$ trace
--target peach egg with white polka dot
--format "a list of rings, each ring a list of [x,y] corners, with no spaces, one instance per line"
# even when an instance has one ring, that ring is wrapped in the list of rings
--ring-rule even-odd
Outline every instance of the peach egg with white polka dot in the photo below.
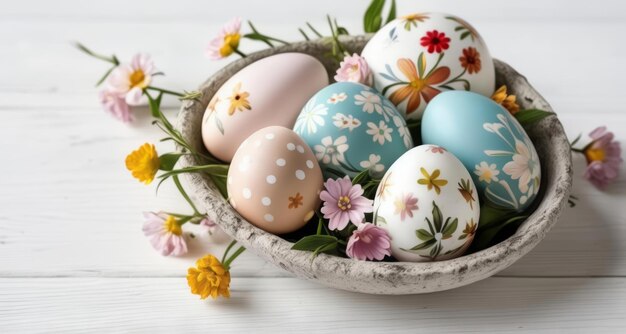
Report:
[[[300,137],[290,129],[278,126],[270,126],[257,131],[245,140],[238,148],[231,162],[227,180],[227,185],[230,202],[240,215],[254,225],[268,232],[279,234],[292,232],[304,226],[313,216],[320,203],[319,195],[323,186],[322,172],[312,151]]]

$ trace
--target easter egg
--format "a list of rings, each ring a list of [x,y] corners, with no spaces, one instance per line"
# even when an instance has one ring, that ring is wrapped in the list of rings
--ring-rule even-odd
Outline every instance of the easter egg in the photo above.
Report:
[[[281,53],[256,61],[239,71],[223,84],[210,100],[203,117],[202,132],[203,141],[208,151],[217,158],[226,162],[230,162],[239,145],[254,132],[265,127],[274,125],[292,128],[300,111],[308,99],[320,89],[328,84],[328,75],[323,65],[314,57],[299,53]]]
[[[299,136],[290,129],[278,126],[272,126],[261,129],[253,134],[241,144],[234,156],[227,177],[227,187],[231,205],[240,214],[252,224],[266,231],[277,234],[292,232],[304,226],[313,215],[320,202],[319,195],[323,185],[322,172],[312,152]]]
[[[484,201],[495,207],[518,211],[522,211],[530,205],[538,193],[541,177],[541,168],[539,158],[532,142],[518,121],[504,108],[489,98],[471,92],[451,91],[438,95],[427,107],[422,120],[422,139],[424,143],[439,145],[456,155],[471,173],[479,194]]]
[[[434,145],[421,145],[410,150],[400,157],[388,170],[378,187],[374,204],[374,223],[387,231],[391,239],[391,253],[397,260],[416,262],[450,259],[462,255],[472,242],[478,225],[480,211],[480,207],[472,178],[459,160],[452,154],[441,147]]]
[[[294,129],[313,150],[325,176],[335,178],[345,175],[354,176],[363,170],[368,169],[373,177],[382,177],[385,171],[396,159],[413,146],[413,142],[403,117],[395,108],[392,103],[370,87],[358,83],[348,82],[338,82],[324,88],[311,97],[302,110],[296,121]]]
[[[374,87],[387,97],[410,119],[420,119],[427,104],[440,92],[450,90],[467,90],[490,96],[495,90],[495,71],[492,59],[485,43],[478,33],[469,23],[458,17],[443,13],[418,13],[400,17],[388,23],[375,34],[364,48],[362,55],[366,60],[373,74]]]

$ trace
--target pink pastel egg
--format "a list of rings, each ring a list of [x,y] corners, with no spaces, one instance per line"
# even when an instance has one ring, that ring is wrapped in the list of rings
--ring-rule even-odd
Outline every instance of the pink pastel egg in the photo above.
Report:
[[[242,142],[254,132],[265,127],[275,125],[292,128],[300,111],[310,97],[328,84],[328,75],[323,65],[314,57],[300,53],[282,53],[258,60],[239,71],[223,84],[211,99],[203,117],[202,134],[204,143],[209,152],[221,160],[229,162]]]
[[[230,166],[227,181],[227,187],[231,205],[249,222],[266,231],[277,234],[292,232],[304,226],[313,216],[320,203],[319,195],[323,185],[322,172],[312,151],[297,134],[290,129],[279,126],[270,126],[257,131],[244,141],[235,153]]]

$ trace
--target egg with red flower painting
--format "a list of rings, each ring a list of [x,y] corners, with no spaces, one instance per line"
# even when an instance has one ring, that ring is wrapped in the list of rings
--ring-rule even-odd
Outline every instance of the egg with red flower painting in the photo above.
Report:
[[[278,126],[270,126],[257,131],[243,141],[235,153],[230,166],[227,178],[227,186],[230,203],[237,212],[252,224],[268,232],[278,234],[293,232],[305,225],[313,216],[320,203],[319,195],[323,185],[322,172],[314,154],[304,141],[290,129]]]
[[[399,17],[381,28],[369,41],[362,53],[372,72],[374,81],[374,87],[395,104],[399,110],[406,115],[407,119],[420,119],[428,103],[440,92],[450,90],[464,90],[471,91],[490,97],[495,88],[495,71],[493,61],[485,43],[474,27],[461,18],[443,13],[416,13]]]

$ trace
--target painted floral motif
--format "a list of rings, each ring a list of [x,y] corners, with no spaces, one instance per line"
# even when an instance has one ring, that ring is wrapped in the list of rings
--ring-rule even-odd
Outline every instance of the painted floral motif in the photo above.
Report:
[[[332,117],[333,121],[333,124],[337,127],[341,129],[347,129],[351,132],[362,124],[359,120],[355,118],[351,115],[345,115],[341,113],[337,113]]]
[[[363,111],[370,114],[375,111],[379,114],[383,115],[383,109],[382,102],[380,96],[372,92],[366,91],[362,91],[361,93],[354,96],[356,106],[357,105],[362,105]],[[387,116],[384,117],[387,118]]]
[[[408,59],[404,58],[398,59],[396,64],[400,72],[404,75],[405,79],[401,79],[395,75],[389,66],[386,66],[387,73],[380,73],[381,77],[395,82],[383,88],[383,95],[391,88],[395,86],[401,86],[392,93],[389,98],[393,104],[398,105],[408,99],[406,110],[407,114],[414,112],[420,107],[422,97],[427,103],[442,91],[432,86],[443,83],[450,75],[450,70],[447,66],[437,67],[441,59],[443,54],[441,54],[435,66],[427,72],[427,63],[423,53],[420,54],[417,60],[417,64]]]
[[[342,136],[338,137],[334,142],[331,136],[329,136],[322,138],[321,145],[314,145],[315,154],[317,159],[324,164],[328,164],[332,162],[332,164],[338,166],[345,161],[344,153],[348,150],[349,146],[347,143],[347,136]]]
[[[347,94],[342,92],[340,93],[336,93],[331,96],[327,101],[327,103],[334,104],[345,101],[347,98]]]
[[[382,199],[383,200],[389,198],[387,197],[392,195],[391,189],[393,188],[393,183],[391,179],[393,172],[387,172],[381,181],[377,190],[376,197],[378,197]]]
[[[464,20],[460,18],[451,16],[449,16],[445,18],[460,24],[453,30],[461,33],[459,39],[462,40],[468,37],[470,37],[472,41],[475,41],[475,39],[479,38],[478,32],[467,22]]]
[[[459,188],[458,189],[461,195],[470,206],[470,209],[474,210],[473,209],[473,203],[475,200],[473,193],[473,189],[471,187],[470,179],[466,179],[466,180],[461,178],[460,182],[457,184]]]
[[[247,98],[251,95],[249,93],[241,90],[242,83],[240,82],[234,86],[232,95],[229,97],[230,103],[228,111],[229,116],[231,116],[237,111],[241,111],[250,110],[251,106]]]
[[[362,161],[360,162],[360,166],[365,169],[369,170],[371,175],[374,176],[380,176],[383,171],[384,173],[385,166],[379,162],[381,161],[381,155],[371,154],[370,154],[368,160]]]
[[[379,143],[379,144],[384,146],[385,142],[392,142],[391,134],[393,131],[393,129],[388,127],[384,121],[380,121],[378,125],[374,123],[370,122],[366,123],[369,129],[366,132],[367,134],[372,135],[372,140]]]
[[[506,198],[497,194],[489,187],[485,190],[485,196],[494,203],[517,209],[538,192],[540,176],[540,170],[539,159],[536,152],[528,138],[523,135],[521,140],[516,134],[525,134],[523,128],[516,122],[509,123],[507,117],[503,114],[497,114],[499,122],[493,123],[484,123],[483,127],[486,131],[497,135],[509,148],[509,150],[483,150],[486,155],[492,157],[510,157],[510,161],[503,166],[502,171],[512,179],[518,181],[518,188],[522,195],[518,199],[514,194],[509,184],[501,179],[497,184],[503,187],[509,198]],[[515,127],[515,133],[512,127]]]
[[[425,151],[429,151],[433,153],[440,154],[442,154],[447,151],[443,148],[439,146],[432,145]]]
[[[407,194],[402,194],[396,198],[394,202],[395,210],[394,214],[400,215],[400,221],[404,221],[408,215],[408,217],[413,218],[413,211],[418,210],[418,199],[414,197],[412,193],[405,193]]]
[[[296,209],[300,206],[303,205],[303,196],[298,192],[293,196],[289,196],[288,201],[289,201],[288,208],[291,209]]]
[[[411,148],[413,143],[411,135],[407,126],[403,119],[397,116],[394,116],[393,119],[394,123],[398,130],[400,136],[403,140],[403,142],[406,148]]]
[[[410,31],[412,27],[416,27],[418,26],[418,22],[420,23],[425,21],[425,20],[430,18],[429,16],[424,13],[415,13],[413,14],[406,15],[400,17],[400,22],[403,26],[406,31]]]
[[[476,232],[477,228],[477,223],[473,221],[475,220],[473,218],[468,222],[467,222],[465,227],[463,231],[462,230],[462,235],[459,236],[458,240],[468,239],[468,242],[471,242]]]
[[[441,53],[449,48],[450,38],[447,37],[444,32],[439,32],[437,29],[432,31],[428,31],[425,36],[420,39],[420,44],[427,48],[428,53]]]
[[[428,230],[424,229],[420,229],[416,231],[416,235],[422,242],[415,246],[409,249],[401,249],[408,252],[417,253],[422,250],[430,249],[428,257],[420,254],[420,256],[435,260],[440,255],[443,248],[442,241],[451,238],[453,234],[457,229],[458,225],[458,218],[447,217],[444,221],[442,212],[435,202],[433,201],[432,217],[430,220],[427,216],[426,221],[428,225]],[[445,253],[445,255],[453,252],[457,250],[452,250]]]
[[[430,175],[423,167],[420,167],[420,171],[425,178],[417,179],[417,183],[421,185],[426,185],[429,191],[434,188],[438,196],[441,191],[441,187],[447,185],[448,181],[444,179],[439,179],[440,174],[441,174],[439,169],[435,169]]]
[[[481,68],[481,63],[480,54],[474,47],[469,47],[462,50],[462,56],[458,58],[462,66],[467,72],[467,73],[472,74],[480,72]]]
[[[215,94],[209,103],[205,112],[208,113],[205,119],[205,123],[209,122],[210,119],[213,119],[215,125],[223,136],[224,134],[224,130],[223,125],[217,113],[216,112],[216,107],[222,100],[216,95]]]
[[[296,132],[304,132],[305,128],[308,134],[317,133],[317,126],[323,127],[325,124],[324,116],[327,116],[328,108],[323,104],[315,104],[315,99],[311,99],[305,106],[303,111],[301,112],[296,121],[295,128]]]
[[[496,164],[489,164],[483,160],[479,165],[475,165],[475,169],[474,174],[479,177],[479,181],[484,182],[488,184],[493,181],[498,183],[498,176],[500,172],[497,168]]]

